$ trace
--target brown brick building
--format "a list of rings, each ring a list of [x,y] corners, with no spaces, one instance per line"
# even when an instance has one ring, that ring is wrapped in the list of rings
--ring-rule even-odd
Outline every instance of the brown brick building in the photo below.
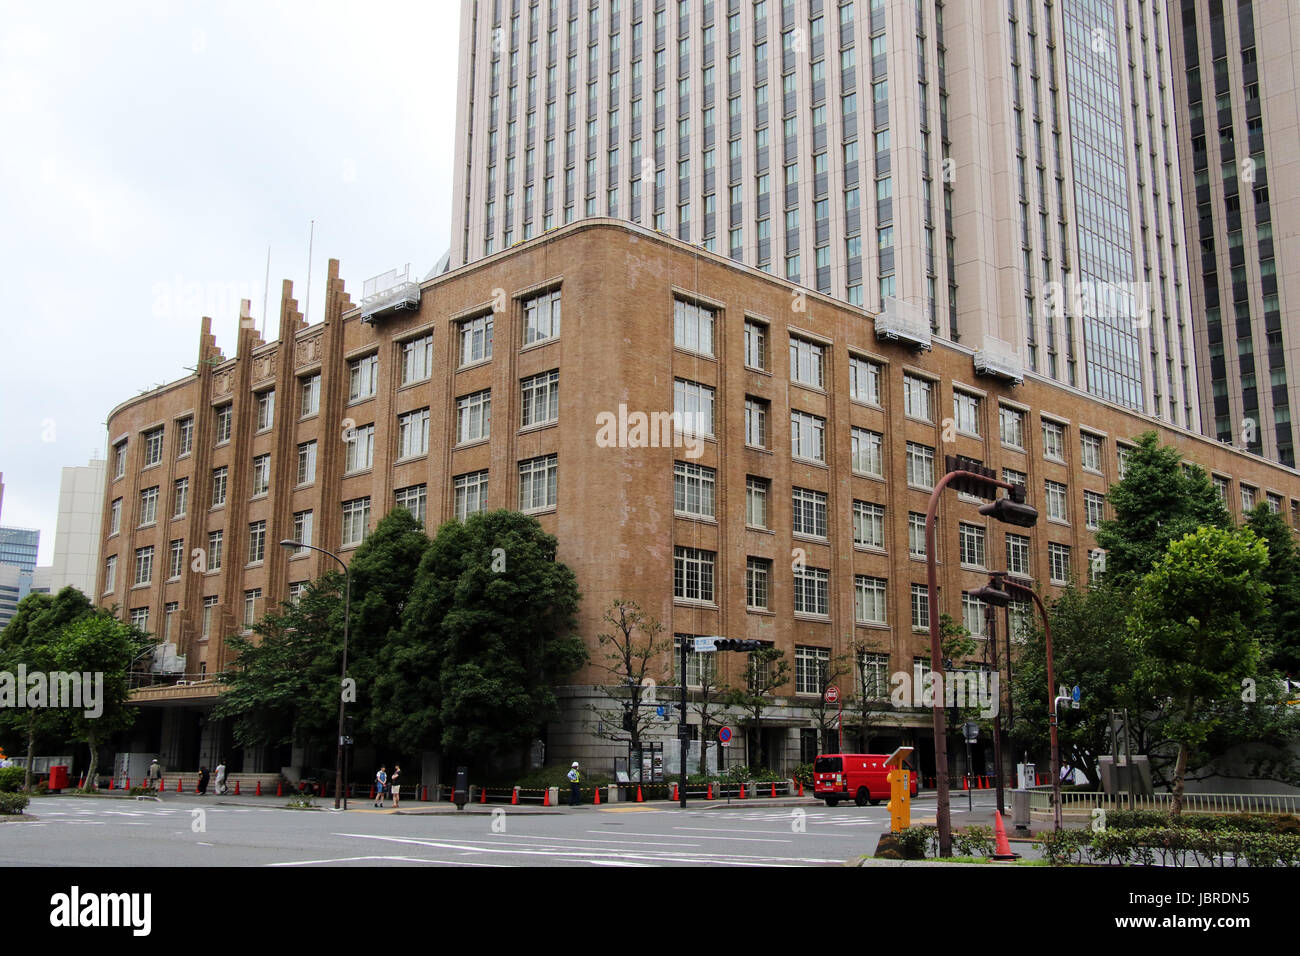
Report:
[[[97,599],[120,607],[172,647],[156,658],[173,676],[136,695],[163,716],[143,723],[132,749],[160,751],[180,767],[211,759],[219,732],[197,720],[217,691],[208,680],[230,663],[224,636],[333,565],[324,555],[289,553],[276,542],[299,536],[346,557],[381,516],[400,502],[417,511],[430,528],[477,507],[527,509],[559,540],[560,558],[575,569],[581,590],[580,629],[594,649],[603,611],[615,599],[635,600],[674,634],[758,638],[786,651],[793,675],[764,722],[773,764],[787,770],[811,747],[808,703],[817,699],[816,663],[860,647],[869,684],[929,660],[924,601],[925,566],[915,528],[947,454],[964,454],[1025,483],[1041,521],[1028,530],[982,520],[975,500],[946,495],[938,522],[942,610],[979,629],[983,618],[961,593],[987,582],[986,570],[1016,570],[1046,588],[1086,575],[1102,496],[1119,475],[1126,442],[1151,428],[1213,474],[1236,515],[1248,500],[1272,502],[1294,519],[1300,504],[1298,473],[1029,374],[1021,385],[977,373],[973,351],[937,338],[928,353],[878,336],[874,318],[858,309],[628,223],[586,219],[409,289],[353,304],[331,261],[324,323],[307,328],[285,282],[278,340],[265,342],[243,321],[234,358],[219,353],[205,318],[196,374],[126,401],[109,414],[110,456]],[[587,758],[603,769],[622,746],[596,737],[592,685],[610,680],[594,665],[572,679],[564,717],[550,729],[550,759]],[[929,712],[894,712],[876,734],[881,746],[906,738],[925,748]],[[677,411],[687,431],[637,430],[637,412],[660,424]],[[278,769],[274,755],[245,755],[244,770]],[[722,679],[740,675],[741,656],[722,654]],[[665,754],[676,744],[664,723]]]

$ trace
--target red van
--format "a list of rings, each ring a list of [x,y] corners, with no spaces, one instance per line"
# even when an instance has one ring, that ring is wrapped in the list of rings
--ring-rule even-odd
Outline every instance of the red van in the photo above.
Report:
[[[885,763],[889,754],[830,754],[817,756],[814,765],[814,796],[825,800],[828,806],[835,806],[842,800],[853,799],[857,806],[876,805],[890,797],[890,788]],[[918,792],[917,776],[914,770],[904,765],[909,771],[909,787],[911,796],[915,797]]]

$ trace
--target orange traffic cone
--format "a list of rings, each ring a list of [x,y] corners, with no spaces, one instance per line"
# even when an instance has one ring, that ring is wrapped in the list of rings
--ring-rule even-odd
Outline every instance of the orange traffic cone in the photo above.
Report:
[[[995,811],[995,830],[996,846],[993,859],[1002,861],[1018,859],[1019,855],[1011,851],[1002,819],[1002,814]]]
[[[262,793],[261,782],[259,779],[256,783],[256,789],[255,796],[261,797]]]
[[[283,795],[283,783],[282,781],[277,784],[277,791],[276,796],[279,797]]]
[[[125,789],[131,790],[131,780],[127,776],[125,784]]]
[[[798,788],[798,796],[803,797],[804,795],[802,783],[801,781],[796,781]]]
[[[239,796],[240,794],[240,783],[237,779],[235,785],[234,795]]]
[[[743,781],[740,785],[739,795],[739,799],[746,799],[746,793]]]
[[[518,787],[512,789],[511,805],[518,805]]]
[[[176,793],[182,793],[183,778],[178,778],[177,782]]]
[[[600,787],[596,786],[594,789],[594,799],[593,801],[594,805],[600,805],[601,801],[600,796]]]
[[[480,789],[481,796],[480,803],[482,804],[486,804],[486,787]]]
[[[707,790],[706,799],[712,801],[713,797],[712,783],[707,784]]]
[[[109,785],[108,789],[111,790],[115,789],[115,778],[111,776],[110,777]]]
[[[776,796],[775,782],[773,781],[771,784],[771,789],[770,796],[774,799]]]
[[[674,783],[673,787],[673,791],[672,800],[676,802],[680,800],[679,795],[678,784]]]
[[[962,784],[962,789],[965,790],[969,789],[968,784],[968,776],[963,776]]]
[[[549,796],[549,787],[544,788],[544,794],[543,807],[550,807]]]
[[[644,802],[641,787],[638,783],[637,790],[637,802]]]

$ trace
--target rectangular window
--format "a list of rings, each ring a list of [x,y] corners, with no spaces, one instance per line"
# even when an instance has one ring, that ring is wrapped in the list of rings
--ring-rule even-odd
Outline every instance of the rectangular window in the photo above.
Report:
[[[851,431],[852,470],[857,473],[883,478],[883,434],[855,427]]]
[[[1099,493],[1091,491],[1084,491],[1085,513],[1085,525],[1090,530],[1097,530],[1104,517],[1105,496]]]
[[[288,602],[290,605],[297,606],[306,590],[307,582],[291,582],[288,587]]]
[[[905,414],[909,417],[928,422],[933,421],[933,406],[932,402],[933,384],[930,380],[921,378],[911,375],[904,375],[904,395],[905,401],[904,408]]]
[[[266,454],[254,457],[251,495],[255,497],[269,493],[270,473],[270,454]]]
[[[117,562],[117,555],[112,555],[105,559],[104,593],[112,592],[115,588],[115,578]]]
[[[1081,464],[1084,469],[1096,472],[1101,472],[1102,450],[1102,439],[1098,436],[1081,431],[1080,435],[1081,447]]]
[[[213,470],[212,479],[211,507],[216,507],[224,505],[226,498],[228,469],[226,465]]]
[[[769,479],[747,475],[746,494],[746,524],[750,527],[768,529],[768,495],[770,484]]]
[[[368,532],[370,512],[370,500],[368,496],[344,502],[342,508],[343,513],[342,528],[342,546],[347,547],[359,545],[363,542]]]
[[[1071,570],[1070,561],[1070,546],[1056,543],[1049,543],[1050,583],[1063,585],[1069,583]]]
[[[746,582],[747,607],[751,610],[770,611],[769,596],[769,585],[771,573],[771,560],[751,557],[747,559]]]
[[[908,520],[909,557],[924,559],[926,555],[926,544],[925,529],[926,515],[918,512],[909,512]],[[937,535],[937,520],[936,522],[936,539]]]
[[[525,300],[523,307],[524,321],[523,344],[527,345],[557,337],[560,333],[561,307],[560,291],[559,289]]]
[[[216,623],[218,602],[219,600],[218,596],[212,595],[204,597],[201,636],[201,640],[208,640],[211,636],[213,624]]]
[[[146,606],[145,608],[135,608],[130,610],[130,623],[133,628],[143,632],[148,632],[148,624],[149,610]]]
[[[398,416],[398,459],[400,460],[427,454],[429,433],[429,409],[425,408]]]
[[[745,342],[745,366],[761,370],[768,370],[768,333],[767,326],[756,322],[747,320],[744,324]]]
[[[249,523],[249,532],[248,563],[252,564],[262,562],[265,558],[266,532],[266,522],[263,520]]]
[[[714,388],[684,379],[675,379],[674,384],[674,422],[678,432],[709,436],[714,435]]]
[[[1020,644],[1026,643],[1034,627],[1032,607],[1029,601],[1013,601],[1008,607],[1009,633],[1011,641]]]
[[[794,534],[825,538],[827,534],[827,497],[826,493],[795,487],[792,494],[792,530]]]
[[[483,471],[457,476],[454,480],[454,510],[456,519],[463,522],[472,514],[487,510],[488,479],[489,471]]]
[[[719,655],[715,653],[688,653],[687,658],[687,667],[686,682],[688,687],[703,687],[705,680],[714,688],[718,687],[716,678],[717,666],[716,660]],[[683,641],[688,642],[688,647],[693,647],[694,635],[679,635],[674,636],[674,680],[680,680],[681,645]]]
[[[793,580],[794,612],[826,617],[829,613],[829,575],[827,570],[809,567],[803,567],[794,569]]]
[[[216,571],[221,570],[223,559],[224,533],[221,529],[208,533],[208,547],[206,557],[206,571]]]
[[[189,477],[174,480],[173,495],[173,503],[172,518],[182,518],[187,514],[188,504]]]
[[[155,524],[157,520],[157,509],[159,494],[159,486],[154,486],[141,491],[139,507],[139,525],[142,526]]]
[[[791,421],[792,455],[797,458],[825,463],[825,443],[824,439],[825,419],[808,413],[792,410]]]
[[[126,466],[126,449],[127,443],[124,441],[114,445],[114,479],[122,478],[125,474]]]
[[[273,388],[256,394],[257,408],[257,431],[261,431],[272,427],[274,422],[274,405],[275,393]]]
[[[715,552],[686,547],[676,547],[674,553],[674,597],[678,599],[712,603],[714,599],[714,574]]]
[[[1059,462],[1064,462],[1064,425],[1044,420],[1042,424],[1043,444],[1043,455],[1046,459]]]
[[[377,390],[378,355],[374,354],[349,361],[349,402],[356,402],[373,397]]]
[[[145,461],[144,467],[160,464],[162,460],[164,429],[160,427],[149,431],[144,434]]]
[[[1030,537],[1007,533],[1006,538],[1006,556],[1007,570],[1009,574],[1021,577],[1030,577]]]
[[[792,382],[819,388],[824,387],[824,346],[795,336],[790,336],[790,378]]]
[[[373,423],[356,427],[351,430],[351,438],[345,438],[346,451],[345,456],[345,473],[351,473],[373,467],[374,439],[375,428]]]
[[[879,363],[852,356],[849,361],[851,396],[853,400],[880,406],[880,385],[882,374],[882,369]]]
[[[747,396],[745,404],[745,443],[751,447],[768,448],[768,423],[770,403],[764,400]]]
[[[963,566],[983,569],[985,565],[985,538],[986,530],[983,526],[964,523],[959,523],[960,562]]]
[[[228,403],[216,409],[215,418],[215,444],[220,445],[229,441],[231,437],[233,417],[232,405]]]
[[[134,585],[146,585],[151,583],[154,552],[153,545],[135,550],[135,566]]]
[[[184,567],[184,539],[172,539],[169,544],[169,554],[168,577],[173,580],[178,579],[182,574]]]
[[[164,606],[164,624],[163,641],[166,643],[174,643],[178,635],[176,631],[176,622],[179,609],[179,602],[167,602]]]
[[[927,585],[912,583],[911,588],[911,621],[913,629],[922,630],[928,630],[930,626],[929,611],[929,597]]]
[[[886,603],[887,581],[881,578],[859,575],[855,577],[855,622],[861,624],[887,625],[887,614]]]
[[[1002,480],[1011,484],[1018,484],[1022,486],[1027,486],[1027,475],[1023,472],[1007,468],[1003,468]]]
[[[110,510],[109,535],[115,535],[120,532],[122,508],[122,498],[117,498],[111,503]]]
[[[1128,469],[1128,464],[1132,449],[1129,447],[1117,445],[1117,475],[1121,481],[1126,477]]]
[[[297,484],[302,485],[314,482],[316,468],[317,444],[314,440],[298,445]]]
[[[954,418],[957,430],[964,433],[978,437],[980,433],[979,428],[980,398],[961,391],[954,391]]]
[[[432,349],[433,337],[431,333],[421,337],[405,341],[400,344],[401,354],[401,369],[400,384],[404,386],[411,383],[426,380],[430,377],[432,364]]]
[[[887,698],[890,694],[891,685],[890,676],[890,660],[888,654],[861,654],[858,659],[858,671],[859,691],[865,699],[874,700]]]
[[[558,370],[553,370],[521,380],[521,427],[526,428],[551,423],[558,421]]]
[[[1229,479],[1214,475],[1212,478],[1213,487],[1216,494],[1225,506],[1228,504],[1229,490]]]
[[[1271,514],[1281,514],[1282,502],[1281,497],[1273,493],[1266,493],[1266,503]]]
[[[1061,483],[1048,480],[1045,483],[1045,498],[1047,515],[1048,519],[1068,523],[1067,486]]]
[[[251,629],[255,624],[257,617],[257,605],[262,597],[262,590],[259,588],[244,591],[244,616],[243,623],[245,629]]]
[[[830,649],[796,646],[795,650],[796,694],[821,695],[824,690],[823,686],[829,666]]]
[[[1241,497],[1241,504],[1243,513],[1251,510],[1255,507],[1256,499],[1256,489],[1243,483],[1240,487]]]
[[[962,600],[963,624],[973,638],[987,638],[987,633],[985,611],[987,606],[983,601],[963,592]]]
[[[555,508],[557,500],[557,455],[550,455],[519,462],[519,510],[526,512]]]
[[[714,333],[715,313],[713,309],[680,300],[674,299],[674,343],[676,347],[709,356],[714,355]]]
[[[293,540],[303,546],[312,545],[313,541],[313,531],[314,517],[312,509],[307,511],[296,512],[293,516]],[[304,554],[308,549],[304,547],[300,547],[294,550],[294,554]]]
[[[675,510],[677,514],[708,518],[715,518],[715,479],[716,473],[714,469],[687,462],[677,461],[674,467],[674,494]]]
[[[460,322],[460,365],[464,366],[490,359],[492,354],[494,316],[490,313]]]
[[[907,442],[906,449],[907,481],[910,486],[925,489],[933,489],[934,481],[934,449],[917,443]]]
[[[1025,412],[999,405],[999,420],[1001,440],[1004,445],[1023,450],[1025,446],[1024,441]]]
[[[177,458],[183,457],[191,453],[193,447],[194,421],[193,417],[186,417],[178,421],[178,441]]]
[[[421,484],[395,490],[395,507],[404,508],[419,522],[424,523],[427,518],[427,484]]]
[[[884,550],[884,521],[885,509],[883,505],[854,500],[853,506],[854,546]]]
[[[321,379],[321,375],[318,373],[300,378],[300,418],[306,418],[318,414],[319,410]]]

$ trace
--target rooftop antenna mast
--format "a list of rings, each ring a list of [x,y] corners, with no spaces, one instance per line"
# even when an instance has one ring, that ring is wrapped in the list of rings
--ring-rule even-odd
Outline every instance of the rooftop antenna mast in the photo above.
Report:
[[[311,230],[309,240],[309,254],[307,284],[303,316],[306,322],[310,325],[309,309],[310,303],[312,251],[314,240],[314,218],[311,222]]]
[[[269,293],[269,271],[271,247],[268,243],[268,248],[266,264],[266,272],[264,282],[264,294],[263,315],[261,335],[265,339],[265,321],[267,314],[267,305]]]

